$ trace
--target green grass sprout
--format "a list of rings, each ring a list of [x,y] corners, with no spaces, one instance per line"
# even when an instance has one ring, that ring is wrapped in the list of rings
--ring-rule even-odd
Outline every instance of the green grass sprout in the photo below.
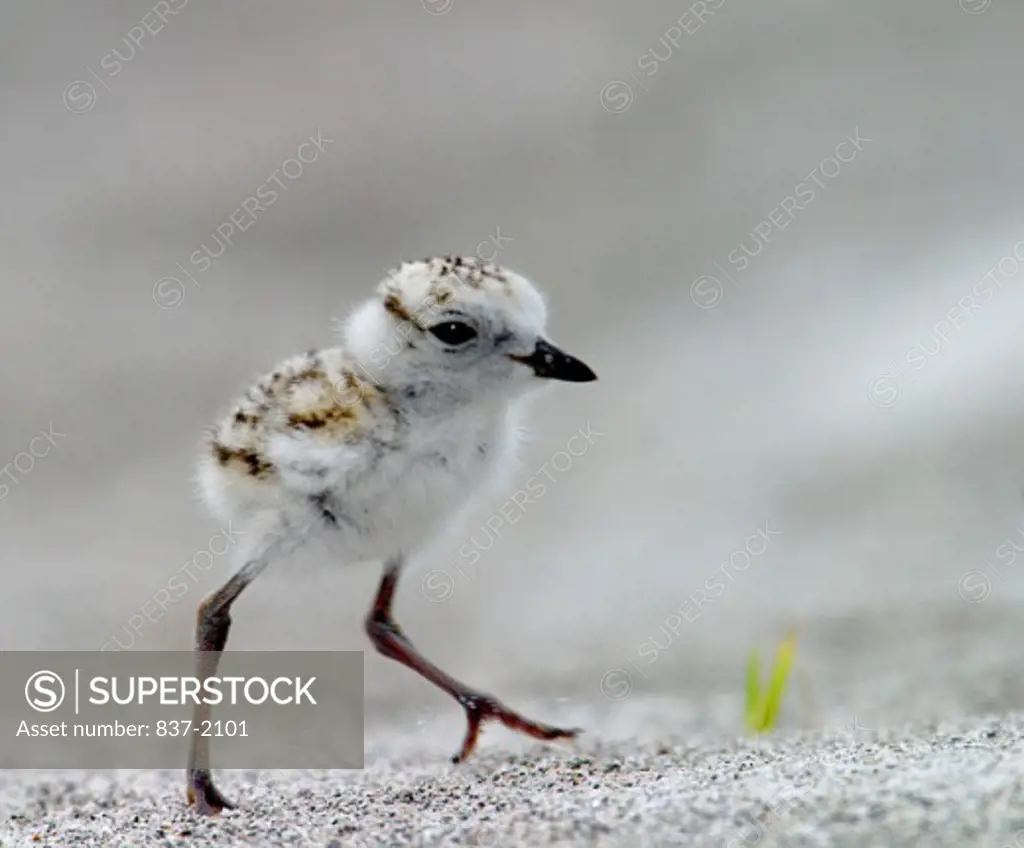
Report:
[[[749,729],[755,725],[758,712],[758,704],[760,684],[759,677],[760,660],[758,651],[754,647],[748,655],[746,667],[746,688],[745,721]]]
[[[767,684],[763,689],[760,680],[760,664],[759,655],[756,649],[752,649],[748,655],[746,669],[745,722],[749,730],[758,733],[766,732],[774,727],[796,646],[796,633],[792,631],[786,633],[776,650],[775,658],[770,670]]]

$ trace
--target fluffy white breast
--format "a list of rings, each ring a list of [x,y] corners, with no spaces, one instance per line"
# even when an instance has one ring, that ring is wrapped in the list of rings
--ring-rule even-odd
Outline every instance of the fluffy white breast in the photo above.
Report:
[[[514,466],[520,431],[518,411],[513,408],[499,414],[467,414],[456,423],[421,422],[402,449],[385,452],[372,471],[354,485],[333,491],[332,496],[341,506],[346,518],[341,532],[349,537],[341,542],[361,559],[386,557],[398,552],[413,552],[437,536],[473,499],[487,494],[506,480]]]

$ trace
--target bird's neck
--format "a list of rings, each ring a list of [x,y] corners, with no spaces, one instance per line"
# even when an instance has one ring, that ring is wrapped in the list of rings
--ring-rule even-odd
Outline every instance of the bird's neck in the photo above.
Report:
[[[401,403],[405,410],[420,417],[441,420],[452,418],[502,419],[507,416],[514,403],[514,399],[498,393],[482,391],[440,380],[424,379],[422,375],[403,377],[399,374],[392,374],[378,383],[381,389]]]

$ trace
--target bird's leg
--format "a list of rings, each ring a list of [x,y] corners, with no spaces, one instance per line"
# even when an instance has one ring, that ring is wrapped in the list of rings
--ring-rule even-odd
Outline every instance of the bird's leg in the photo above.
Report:
[[[273,560],[297,549],[309,538],[311,530],[325,519],[314,511],[311,518],[302,525],[294,524],[281,514],[268,513],[258,516],[246,526],[243,535],[249,537],[243,560],[244,564],[223,586],[203,599],[198,608],[195,649],[196,653],[196,675],[200,682],[200,690],[208,678],[214,676],[227,640],[231,622],[230,608],[241,593]],[[214,785],[210,770],[208,737],[203,735],[203,722],[210,721],[211,705],[199,702],[193,711],[190,746],[187,770],[187,796],[189,804],[195,804],[197,811],[203,814],[214,814],[225,808],[233,809],[235,805],[227,800]]]
[[[455,764],[463,761],[474,751],[482,722],[496,719],[510,729],[544,740],[575,737],[581,729],[562,729],[530,720],[509,708],[492,696],[476,691],[450,676],[421,655],[391,616],[391,605],[401,566],[401,560],[396,558],[389,561],[386,565],[374,604],[366,618],[366,630],[378,652],[405,665],[456,699],[466,712],[467,730],[460,751],[451,759]]]
[[[196,638],[196,675],[200,681],[200,689],[208,678],[214,676],[226,643],[231,621],[229,613],[232,604],[243,590],[262,569],[259,561],[248,563],[223,586],[203,599],[198,608]],[[192,730],[187,772],[187,797],[190,804],[194,803],[198,812],[205,815],[215,814],[224,808],[232,809],[236,806],[227,800],[213,784],[209,762],[209,738],[201,733],[205,723],[210,719],[211,709],[209,704],[198,702],[193,711]]]

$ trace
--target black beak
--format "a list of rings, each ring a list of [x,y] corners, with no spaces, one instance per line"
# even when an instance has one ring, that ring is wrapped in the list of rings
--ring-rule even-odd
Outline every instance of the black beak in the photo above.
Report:
[[[571,382],[588,382],[596,380],[597,376],[590,367],[578,359],[567,354],[544,339],[539,339],[532,354],[525,356],[510,356],[515,360],[531,366],[538,377]]]

